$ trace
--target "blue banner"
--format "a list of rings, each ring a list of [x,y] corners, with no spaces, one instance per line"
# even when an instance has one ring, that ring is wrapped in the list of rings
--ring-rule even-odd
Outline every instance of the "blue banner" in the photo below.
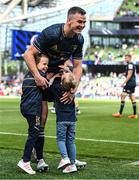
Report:
[[[11,56],[12,60],[18,60],[23,59],[23,55],[26,50],[27,49],[29,45],[31,45],[34,40],[40,33],[38,32],[29,31],[17,30],[12,30],[12,58]]]

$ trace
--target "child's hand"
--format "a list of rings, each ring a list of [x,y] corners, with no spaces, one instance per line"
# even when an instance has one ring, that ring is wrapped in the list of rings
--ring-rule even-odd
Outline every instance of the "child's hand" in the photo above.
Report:
[[[127,84],[125,82],[121,84],[121,87],[123,87]]]
[[[70,72],[70,71],[69,67],[68,67],[64,65],[59,65],[60,68],[64,71]]]
[[[75,93],[77,90],[77,88],[71,88],[70,91],[71,94],[75,94]]]
[[[50,80],[54,75],[54,73],[47,73],[46,75],[46,79]]]

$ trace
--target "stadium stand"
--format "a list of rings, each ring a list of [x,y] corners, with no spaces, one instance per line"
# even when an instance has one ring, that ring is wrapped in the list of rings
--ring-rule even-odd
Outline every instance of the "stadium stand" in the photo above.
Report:
[[[85,54],[84,63],[87,64],[87,70],[91,75],[85,74],[82,79],[89,78],[91,83],[84,85],[81,81],[81,92],[77,92],[77,96],[86,97],[94,97],[102,95],[102,91],[104,91],[105,96],[115,94],[113,90],[109,93],[100,87],[99,86],[100,82],[106,80],[105,85],[106,85],[105,89],[111,89],[108,85],[115,86],[111,84],[113,76],[111,74],[117,74],[117,80],[120,73],[122,73],[124,66],[123,57],[126,53],[131,52],[135,55],[139,53],[139,45],[136,35],[138,36],[138,28],[132,29],[132,34],[136,33],[134,38],[129,38],[129,33],[131,36],[131,31],[128,32],[129,29],[123,24],[129,25],[128,21],[123,21],[122,17],[119,16],[121,11],[124,6],[130,7],[134,8],[138,8],[137,2],[132,3],[132,7],[130,1],[116,0],[118,1],[105,0],[107,1],[99,0],[94,1],[92,6],[89,0],[87,0],[88,5],[83,7],[87,10],[89,17],[89,21],[87,22],[87,26],[84,32],[85,41],[84,52]],[[51,1],[43,0],[32,0],[28,1],[28,14],[32,13],[32,11],[36,13],[36,16],[21,17],[22,5],[20,0],[18,4],[14,4],[14,8],[9,13],[9,23],[4,18],[2,22],[1,15],[0,18],[1,27],[0,30],[1,42],[2,42],[0,46],[2,63],[3,80],[0,85],[0,95],[21,95],[21,86],[22,78],[18,75],[26,70],[25,64],[21,59],[17,57],[18,64],[17,68],[18,74],[15,74],[15,78],[9,80],[4,77],[8,77],[8,66],[11,62],[11,56],[13,49],[11,48],[12,36],[12,29],[25,31],[29,31],[33,29],[35,32],[39,32],[45,27],[57,22],[65,21],[64,16],[66,12],[66,9],[63,9],[55,11],[49,11],[52,7],[62,6],[63,0],[55,0]],[[0,13],[7,11],[8,6],[13,2],[9,0],[0,2]],[[121,36],[126,32],[128,43],[126,42],[118,43],[122,40],[118,37],[121,32]],[[105,73],[100,71],[101,67],[98,65],[105,65],[107,69],[112,70],[108,72],[106,70]],[[92,91],[91,95],[86,95],[81,93],[85,88],[85,92]],[[139,63],[138,56],[134,57],[136,65]],[[118,73],[116,66],[117,64],[121,65]],[[134,22],[138,24],[137,17],[134,17]],[[49,13],[44,13],[46,6]],[[111,75],[110,77],[103,78],[104,75]],[[94,62],[88,65],[87,60]],[[90,65],[95,65],[95,72],[94,70]],[[109,68],[106,65],[114,65]],[[88,31],[90,28],[89,35],[91,37],[88,37]],[[17,20],[11,19],[15,17],[17,18]],[[119,27],[124,27],[123,29],[119,29]],[[138,42],[135,43],[134,39]],[[39,14],[40,10],[42,14]],[[119,80],[122,78],[120,76]],[[59,13],[59,16],[56,15]],[[100,90],[94,89],[96,88]],[[75,2],[74,0],[71,1]]]
[[[139,10],[135,1],[131,0],[125,0],[117,10],[114,17],[113,18],[111,17],[105,18],[102,16],[96,16],[92,15],[90,18],[90,29],[89,33],[90,37],[90,46],[93,50],[93,53],[91,50],[87,52],[85,59],[87,59],[89,54],[91,60],[95,60],[95,52],[97,52],[101,60],[103,60],[98,63],[105,64],[103,63],[111,64],[109,63],[114,64],[123,61],[123,57],[126,53],[130,53],[135,56],[134,57],[135,61],[138,65],[139,53],[139,40],[138,42],[139,36],[139,19],[138,10]],[[124,10],[126,9],[125,13],[123,13],[123,8]],[[136,11],[136,14],[132,13]],[[94,49],[96,48],[97,50]]]

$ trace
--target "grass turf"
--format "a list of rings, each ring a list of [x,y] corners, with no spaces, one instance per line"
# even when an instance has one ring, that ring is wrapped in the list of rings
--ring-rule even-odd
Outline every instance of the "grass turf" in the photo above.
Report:
[[[128,119],[127,116],[132,113],[132,107],[130,102],[127,102],[124,112],[124,117],[119,119],[111,117],[111,114],[118,111],[119,107],[119,101],[113,101],[80,100],[81,113],[78,117],[77,126],[76,138],[77,152],[77,158],[82,160],[87,161],[87,166],[85,169],[81,170],[76,173],[69,175],[64,175],[57,170],[57,166],[60,159],[60,156],[56,145],[55,132],[55,115],[50,113],[49,114],[48,120],[46,128],[46,135],[47,135],[45,144],[44,153],[50,167],[50,172],[42,174],[37,174],[33,176],[24,173],[17,168],[16,164],[21,158],[26,136],[22,136],[27,133],[27,126],[26,122],[20,113],[19,108],[19,99],[0,99],[0,168],[1,166],[0,177],[2,179],[26,179],[30,178],[35,179],[101,179],[138,179],[139,177],[138,170],[139,172],[139,166],[128,165],[129,163],[135,161],[139,159],[139,135],[138,131],[139,127],[139,119]],[[33,166],[35,170],[35,165],[33,165]]]

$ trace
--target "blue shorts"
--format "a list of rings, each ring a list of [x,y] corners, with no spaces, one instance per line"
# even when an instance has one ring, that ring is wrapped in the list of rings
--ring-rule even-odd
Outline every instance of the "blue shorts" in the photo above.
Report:
[[[129,94],[133,94],[135,91],[135,87],[137,86],[126,86],[128,85],[124,86],[123,91],[125,93]]]
[[[42,97],[42,101],[54,102],[52,101],[54,101],[54,97],[53,93],[51,89],[51,87],[49,87],[43,91]]]

